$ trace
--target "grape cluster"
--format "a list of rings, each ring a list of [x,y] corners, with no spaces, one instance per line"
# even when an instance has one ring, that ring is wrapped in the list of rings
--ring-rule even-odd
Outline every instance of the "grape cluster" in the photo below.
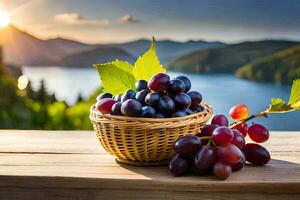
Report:
[[[191,81],[185,76],[179,76],[171,80],[167,74],[159,73],[152,77],[150,81],[140,80],[136,83],[136,90],[129,90],[122,94],[117,95],[113,97],[110,93],[101,93],[97,98],[96,109],[103,114],[108,114],[132,117],[159,118],[180,117],[203,111],[205,109],[201,106],[202,96],[198,91],[190,91],[191,87]]]
[[[229,126],[228,119],[223,115],[215,115],[209,125],[205,125],[200,132],[195,135],[187,135],[177,140],[174,145],[174,149],[176,153],[169,163],[169,169],[174,176],[180,176],[191,172],[198,175],[203,175],[213,173],[218,179],[225,180],[232,174],[230,173],[241,170],[245,165],[247,160],[250,164],[263,166],[270,161],[270,153],[262,146],[256,143],[262,143],[268,140],[269,136],[269,131],[262,125],[253,123],[249,128],[246,122],[241,121],[247,117],[249,113],[247,106],[243,104],[238,104],[231,109],[229,113],[232,118],[237,121],[233,125]],[[255,143],[246,143],[244,138],[248,135]]]

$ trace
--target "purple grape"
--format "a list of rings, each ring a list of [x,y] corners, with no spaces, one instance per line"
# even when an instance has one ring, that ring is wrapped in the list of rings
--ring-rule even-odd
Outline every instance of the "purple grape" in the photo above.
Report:
[[[184,92],[187,93],[191,88],[191,81],[185,76],[178,76],[174,79],[177,79],[183,81],[185,86],[186,87]]]
[[[185,110],[181,110],[177,111],[170,116],[172,117],[182,117],[187,116],[187,114]]]
[[[184,111],[188,114],[186,115],[190,115],[194,113],[191,109],[188,108]]]
[[[101,93],[101,94],[97,96],[96,100],[99,101],[105,98],[112,98],[113,97],[112,94],[108,93]]]
[[[167,90],[167,89],[169,86],[170,77],[166,74],[162,73],[157,73],[159,74],[154,75],[151,79],[148,84],[148,88],[153,91],[157,92],[161,92],[165,90]]]
[[[154,118],[156,113],[156,112],[154,108],[149,106],[144,106],[143,108],[142,106],[142,110],[141,117],[150,118]]]
[[[118,115],[121,116],[122,114],[121,109],[122,103],[119,102],[115,103],[112,107],[112,113],[110,114],[114,115]]]
[[[135,97],[136,93],[132,90],[128,90],[127,92],[122,95],[121,102],[124,102],[129,99],[135,99]]]
[[[180,94],[175,95],[173,98],[174,101],[177,109],[184,109],[189,108],[191,104],[191,100],[189,96],[188,95],[184,93],[180,93]]]
[[[164,114],[156,112],[155,118],[166,118],[166,116]]]
[[[174,95],[181,93],[183,93],[184,92],[186,88],[184,82],[178,79],[173,79],[175,80],[171,80],[168,88],[167,91],[169,94]]]
[[[173,100],[168,96],[162,96],[159,100],[158,105],[159,111],[164,114],[167,115],[168,115],[172,114],[175,110],[175,104]]]
[[[209,124],[211,125],[205,125],[202,129],[199,135],[200,136],[212,136],[214,130],[218,127],[220,126],[213,124]]]
[[[236,129],[232,129],[234,134],[233,141],[232,139],[231,144],[235,145],[236,146],[240,149],[242,149],[243,148],[245,144],[245,140],[243,134],[239,131]]]
[[[267,150],[267,149],[258,144],[252,143],[247,143],[242,150],[244,152],[246,159],[246,160],[254,165],[264,165],[268,163],[271,157],[270,158],[270,154]]]
[[[144,106],[146,105],[145,100],[145,98],[149,92],[148,90],[141,90],[143,91],[138,91],[140,92],[136,93],[135,99],[139,102]]]
[[[145,98],[145,103],[150,106],[155,107],[158,105],[160,98],[160,94],[158,93],[148,93]]]
[[[148,82],[144,80],[139,80],[138,83],[137,81],[135,85],[137,90],[140,91],[145,90],[149,90],[147,84],[148,86]]]
[[[202,101],[202,96],[199,92],[195,91],[191,91],[186,94],[191,98],[191,105],[194,106],[199,106]]]
[[[215,124],[221,126],[227,126],[229,125],[228,120],[224,115],[215,115],[212,120],[211,123],[211,124]]]
[[[242,158],[243,159],[237,163],[231,165],[232,169],[232,171],[238,171],[242,169],[246,164],[246,160],[244,154]]]
[[[213,147],[209,145],[204,145],[196,154],[194,163],[195,167],[196,173],[200,175],[205,174],[214,164],[216,160],[217,156],[216,149]]]
[[[197,151],[201,148],[201,139],[194,135],[188,135],[184,136],[175,142],[174,149],[176,152],[177,153],[183,156],[188,157],[194,156]]]
[[[169,163],[169,169],[171,173],[175,176],[179,176],[183,175],[188,172],[189,169],[191,165],[191,163],[186,159],[182,156],[178,154],[176,154],[171,160]]]
[[[121,110],[122,114],[126,116],[133,117],[139,117],[141,115],[142,109],[142,105],[137,101],[133,99],[130,99],[126,100],[126,101],[122,103]]]
[[[114,100],[119,101],[117,102],[121,102],[122,94],[119,94],[114,96]]]
[[[190,106],[190,108],[193,112],[197,113],[202,112],[204,111],[204,107],[200,105],[198,106]]]

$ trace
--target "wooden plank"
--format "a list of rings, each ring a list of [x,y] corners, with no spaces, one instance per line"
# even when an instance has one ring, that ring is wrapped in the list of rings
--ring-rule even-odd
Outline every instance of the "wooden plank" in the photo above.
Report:
[[[260,199],[300,199],[300,132],[273,132],[269,141],[264,145],[270,150],[273,159],[267,166],[261,167],[248,166],[240,172],[235,173],[226,181],[219,181],[211,176],[198,177],[192,175],[175,178],[168,172],[166,167],[137,167],[116,163],[114,158],[106,153],[100,146],[93,132],[63,131],[58,132],[48,131],[5,131],[0,131],[0,199],[197,199],[201,198],[212,199],[249,199],[253,198]]]

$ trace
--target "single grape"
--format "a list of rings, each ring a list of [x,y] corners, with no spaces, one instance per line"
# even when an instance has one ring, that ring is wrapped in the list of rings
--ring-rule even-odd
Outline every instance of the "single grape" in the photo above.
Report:
[[[224,180],[226,179],[231,175],[232,171],[231,166],[223,163],[219,161],[215,163],[213,169],[214,175],[219,179]]]
[[[108,93],[101,93],[101,94],[97,96],[96,100],[99,101],[105,98],[112,98],[113,97],[112,94]]]
[[[186,87],[184,92],[187,93],[191,88],[191,81],[185,76],[177,76],[175,79],[183,81],[185,86]]]
[[[191,100],[189,96],[188,95],[184,93],[180,93],[180,94],[175,95],[173,98],[174,101],[177,109],[184,109],[189,108],[191,104]]]
[[[170,83],[169,88],[168,86],[167,92],[172,95],[177,95],[175,94],[183,93],[185,91],[186,87],[183,81],[182,81],[178,79],[173,79],[175,80],[171,80]]]
[[[121,109],[122,103],[120,102],[115,103],[112,107],[112,110],[111,114],[113,115],[117,115],[121,116],[122,114]]]
[[[219,127],[218,127],[213,131],[212,138],[215,143],[219,145],[224,146],[230,143],[233,139],[234,135],[233,131],[229,128],[225,126],[221,126]]]
[[[191,105],[194,106],[199,106],[199,105],[202,101],[202,96],[199,92],[195,91],[191,91],[187,93],[188,97],[189,95],[191,99]]]
[[[249,111],[248,107],[244,104],[238,104],[234,106],[230,109],[229,114],[230,115],[232,119],[239,121],[244,119],[248,117],[249,113]]]
[[[119,94],[114,96],[114,100],[119,101],[117,102],[121,102],[122,94]]]
[[[184,111],[188,114],[186,115],[190,115],[194,113],[191,109],[188,108]]]
[[[151,79],[148,84],[148,88],[153,91],[157,92],[161,92],[168,89],[170,81],[170,77],[166,74],[162,73],[157,73],[159,74],[154,75]]]
[[[253,143],[249,143],[245,145],[243,149],[242,149],[245,155],[247,161],[253,164],[254,165],[260,165],[260,166],[264,165],[269,162],[270,158],[270,154],[267,150],[267,149],[258,144]]]
[[[174,143],[174,148],[175,152],[183,156],[188,157],[194,156],[197,151],[201,148],[201,139],[194,135],[189,135],[183,136],[183,137],[176,141],[175,145]]]
[[[267,128],[260,124],[255,124],[251,125],[248,129],[248,134],[251,139],[255,142],[260,143],[262,143],[268,140],[269,136],[269,132]]]
[[[136,93],[132,90],[128,90],[127,92],[122,95],[121,102],[124,102],[129,99],[135,99]]]
[[[142,105],[137,101],[133,99],[130,99],[126,100],[126,101],[122,103],[121,110],[122,114],[126,116],[133,117],[139,117],[141,115],[142,109]]]
[[[168,96],[162,96],[159,100],[158,105],[159,111],[164,114],[167,115],[168,115],[172,114],[175,110],[175,104],[173,100]]]
[[[205,174],[214,164],[216,160],[217,156],[217,154],[215,148],[209,145],[205,145],[201,147],[201,148],[196,154],[194,162],[195,168],[196,173],[200,175]]]
[[[236,146],[240,149],[242,149],[243,148],[245,144],[245,140],[243,134],[241,132],[236,129],[232,129],[234,133],[234,136],[232,142],[231,140],[231,144],[232,144]]]
[[[211,124],[215,124],[221,126],[227,126],[229,125],[228,120],[224,115],[215,115],[212,120],[211,123]]]
[[[242,161],[240,161],[236,163],[231,165],[232,171],[235,171],[233,172],[241,170],[246,164],[246,160],[244,154],[241,160]]]
[[[156,113],[155,118],[166,118],[166,116],[164,114],[157,112]]]
[[[155,109],[152,107],[148,106],[144,106],[143,108],[142,106],[142,110],[141,117],[152,118],[154,118],[156,113]]]
[[[181,110],[177,111],[170,116],[172,117],[182,117],[187,116],[187,114],[185,110]]]
[[[106,98],[102,99],[96,103],[96,109],[99,111],[103,114],[110,114],[112,111],[112,107],[116,102],[117,104],[117,101],[113,99],[109,98]]]
[[[148,90],[148,85],[147,87],[148,83],[148,82],[144,80],[141,80],[137,81],[135,85],[137,90],[140,91],[144,90]]]
[[[229,144],[225,146],[220,146],[217,151],[219,160],[226,164],[233,164],[237,163],[242,160],[243,154],[240,149],[238,149],[235,145],[231,144]]]
[[[169,169],[171,173],[175,176],[179,176],[183,175],[188,172],[189,169],[191,165],[191,163],[186,159],[182,156],[178,154],[176,154],[171,160],[169,163]]]
[[[144,106],[146,105],[145,100],[145,98],[149,92],[148,90],[143,90],[139,91],[137,94],[136,92],[135,99],[139,102]]]
[[[190,106],[190,109],[194,112],[196,113],[204,111],[204,107],[200,105],[196,106]]]
[[[232,128],[239,130],[241,133],[242,133],[244,137],[246,137],[248,132],[248,127],[247,123],[241,123],[239,124],[238,124]]]
[[[158,93],[148,93],[145,98],[145,103],[150,106],[155,107],[158,105],[160,98],[160,94]]]
[[[212,136],[214,130],[218,127],[220,126],[213,124],[209,124],[211,125],[205,125],[201,130],[198,136]]]

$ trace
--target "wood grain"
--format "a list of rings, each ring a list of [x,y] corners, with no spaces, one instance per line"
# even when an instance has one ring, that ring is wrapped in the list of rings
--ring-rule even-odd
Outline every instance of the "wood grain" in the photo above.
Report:
[[[234,173],[227,181],[219,181],[211,176],[198,177],[192,175],[175,178],[168,172],[166,166],[156,167],[139,167],[116,163],[114,158],[106,153],[99,144],[93,132],[69,131],[27,131],[1,130],[0,135],[0,199],[78,199],[189,199],[276,199],[300,199],[300,132],[272,132],[270,140],[263,145],[271,151],[272,161],[264,167],[254,167],[249,165],[241,171]]]

